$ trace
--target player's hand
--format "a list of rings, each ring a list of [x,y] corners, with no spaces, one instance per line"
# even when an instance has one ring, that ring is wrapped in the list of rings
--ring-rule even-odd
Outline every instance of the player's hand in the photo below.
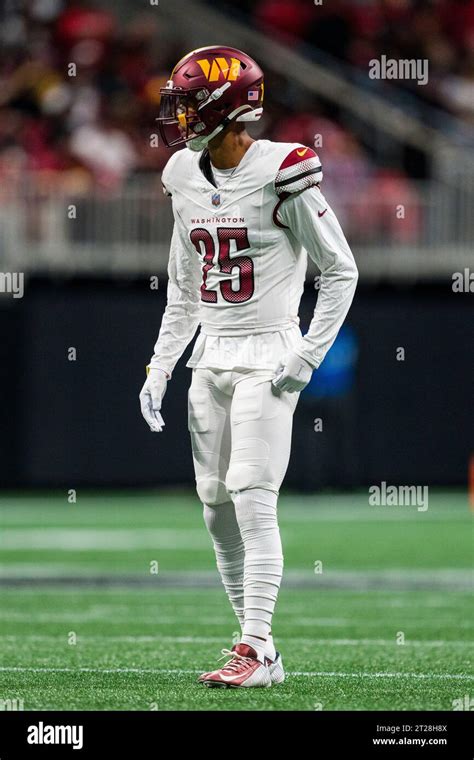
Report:
[[[162,401],[166,391],[167,383],[167,375],[165,371],[157,368],[150,368],[147,378],[140,393],[140,404],[143,417],[153,432],[161,432],[165,424],[160,412]]]
[[[275,387],[282,391],[293,392],[299,392],[307,385],[311,378],[313,370],[313,367],[305,360],[292,351],[288,351],[281,359],[276,368],[272,383]]]

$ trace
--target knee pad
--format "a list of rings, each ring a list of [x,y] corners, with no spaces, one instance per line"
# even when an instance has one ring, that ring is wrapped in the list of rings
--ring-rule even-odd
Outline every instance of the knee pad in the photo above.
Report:
[[[269,462],[269,446],[265,441],[257,438],[249,438],[239,441],[233,448],[228,471],[226,477],[226,487],[228,492],[245,490],[253,488],[264,487],[272,487],[272,484],[268,482],[270,475],[268,466]]]
[[[196,491],[201,502],[209,506],[213,506],[224,503],[229,501],[229,495],[223,482],[215,478],[201,477],[196,480]]]

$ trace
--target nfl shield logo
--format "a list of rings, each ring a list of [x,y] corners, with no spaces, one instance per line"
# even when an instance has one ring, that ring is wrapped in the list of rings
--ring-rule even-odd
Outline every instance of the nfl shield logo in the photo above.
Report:
[[[212,196],[212,202],[213,206],[219,206],[221,202],[220,194],[218,193],[214,193]]]

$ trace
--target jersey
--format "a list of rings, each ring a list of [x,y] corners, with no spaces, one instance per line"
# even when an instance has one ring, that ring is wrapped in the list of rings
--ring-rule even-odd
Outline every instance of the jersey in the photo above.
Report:
[[[353,295],[355,263],[338,222],[319,190],[322,173],[321,162],[312,149],[296,143],[275,143],[265,139],[253,142],[236,168],[226,176],[221,175],[216,188],[200,169],[201,154],[185,149],[172,155],[162,174],[163,190],[171,196],[175,224],[170,249],[168,302],[150,366],[160,367],[170,373],[200,323],[201,331],[188,366],[223,369],[242,368],[271,368],[290,347],[317,367],[340,327]],[[315,346],[311,342],[311,328],[301,344],[298,311],[306,270],[306,250],[321,268],[323,285],[318,300]]]
[[[207,335],[243,335],[287,329],[298,322],[298,309],[305,277],[306,259],[301,253],[302,246],[275,221],[274,213],[287,180],[305,174],[316,182],[322,176],[319,161],[313,151],[300,145],[259,140],[252,143],[235,171],[217,188],[206,179],[199,168],[199,154],[186,149],[173,155],[162,175],[163,185],[172,197],[175,222],[188,246],[192,246],[200,264],[202,275],[200,290],[200,320],[202,332]],[[305,173],[314,170],[312,176]],[[286,164],[290,171],[285,174]]]

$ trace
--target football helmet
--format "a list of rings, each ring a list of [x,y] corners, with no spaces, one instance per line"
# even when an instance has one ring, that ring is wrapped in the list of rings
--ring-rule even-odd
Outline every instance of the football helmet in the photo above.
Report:
[[[158,125],[163,140],[169,148],[184,143],[194,150],[201,150],[233,120],[241,122],[256,121],[261,117],[264,88],[262,71],[256,62],[245,53],[235,48],[223,46],[209,46],[194,50],[181,59],[175,66],[165,87],[160,88],[161,95]]]

